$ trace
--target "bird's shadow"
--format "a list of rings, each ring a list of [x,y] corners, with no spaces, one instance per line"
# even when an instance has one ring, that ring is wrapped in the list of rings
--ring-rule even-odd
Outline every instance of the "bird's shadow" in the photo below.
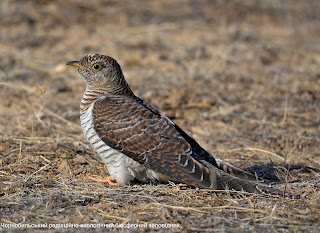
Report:
[[[301,164],[289,165],[290,164],[282,165],[276,165],[271,162],[270,163],[255,165],[247,168],[244,170],[250,173],[255,174],[256,174],[257,177],[272,183],[276,183],[285,180],[285,176],[289,177],[288,176],[288,172],[291,173],[297,171],[301,173],[310,173],[313,169],[307,166]]]

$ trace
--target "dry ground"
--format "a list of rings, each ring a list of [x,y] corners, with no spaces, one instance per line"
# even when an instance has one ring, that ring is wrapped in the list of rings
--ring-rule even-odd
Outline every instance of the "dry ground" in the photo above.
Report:
[[[288,232],[320,232],[320,175],[320,68],[320,1],[267,0],[190,1],[136,1],[2,0],[0,4],[0,208],[1,229],[8,231],[3,224],[114,223],[159,223],[179,224],[181,228],[138,228],[133,231],[163,231]],[[149,184],[120,188],[84,179],[88,175],[101,177],[108,174],[105,165],[99,161],[82,134],[79,121],[79,104],[85,85],[76,70],[65,66],[65,62],[81,58],[86,53],[108,54],[118,60],[128,81],[135,93],[163,111],[197,140],[204,148],[228,161],[273,181],[279,180],[276,186],[302,196],[301,200],[294,200],[258,195],[232,194],[181,187],[171,184]],[[81,229],[51,229],[55,232],[76,232]],[[107,230],[86,228],[81,230],[89,232]],[[11,227],[9,231],[23,231]]]

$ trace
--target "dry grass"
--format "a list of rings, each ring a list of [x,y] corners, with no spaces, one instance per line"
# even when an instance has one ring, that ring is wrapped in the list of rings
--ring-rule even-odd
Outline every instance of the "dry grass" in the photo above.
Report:
[[[85,3],[81,1],[17,1],[4,1],[0,3],[0,204],[0,219],[3,224],[113,223],[128,224],[179,224],[180,228],[138,228],[137,231],[178,231],[275,232],[320,232],[320,190],[319,186],[320,150],[319,128],[320,122],[320,55],[320,29],[318,9],[320,5],[317,1],[302,2],[286,0],[208,2],[180,1],[150,1],[126,2],[96,0]],[[79,119],[79,104],[85,85],[77,73],[64,67],[66,61],[78,59],[86,53],[99,53],[111,55],[121,64],[127,79],[135,93],[163,111],[186,130],[209,151],[228,161],[273,181],[278,181],[278,187],[302,196],[300,200],[295,200],[241,193],[215,192],[171,184],[152,184],[127,187],[113,187],[85,179],[87,175],[100,177],[108,174],[106,167],[92,150],[82,134]],[[105,231],[101,228],[88,229],[84,231]],[[82,229],[73,228],[66,231],[76,232]],[[51,229],[58,232],[64,229]]]

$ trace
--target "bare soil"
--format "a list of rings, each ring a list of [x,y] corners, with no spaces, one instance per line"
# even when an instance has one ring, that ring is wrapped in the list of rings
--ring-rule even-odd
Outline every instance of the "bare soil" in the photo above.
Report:
[[[100,232],[107,231],[154,232],[206,231],[243,232],[320,232],[320,13],[320,1],[267,0],[263,1],[202,1],[182,0],[146,1],[14,0],[1,0],[0,8],[0,230],[13,232],[30,231],[46,232],[51,224],[146,224],[135,228],[103,228],[51,227],[53,232]],[[127,80],[136,94],[164,112],[197,140],[206,149],[227,161],[276,183],[275,187],[301,195],[300,199],[291,199],[261,195],[208,191],[172,184],[139,184],[128,187],[116,187],[86,179],[87,176],[99,177],[108,176],[108,171],[85,139],[79,122],[79,103],[86,86],[77,71],[66,66],[65,62],[80,59],[85,53],[101,53],[114,57],[122,67]],[[178,224],[179,227],[152,226],[148,224]],[[14,228],[14,224],[34,224],[28,227]],[[48,224],[37,228],[35,224]]]

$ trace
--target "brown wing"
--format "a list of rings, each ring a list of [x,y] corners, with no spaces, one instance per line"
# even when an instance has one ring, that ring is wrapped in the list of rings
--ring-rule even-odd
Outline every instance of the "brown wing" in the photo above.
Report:
[[[157,110],[146,104],[139,99],[112,96],[102,98],[95,102],[93,110],[94,128],[101,139],[111,147],[120,151],[136,161],[155,171],[166,175],[170,177],[174,180],[202,188],[219,189],[227,189],[244,190],[250,192],[278,194],[282,191],[253,182],[254,176],[232,165],[214,157],[199,146],[197,142],[188,135],[168,118],[159,114]]]
[[[147,106],[134,99],[122,97],[116,97],[105,97],[96,101],[93,109],[94,129],[102,140],[111,147],[120,151],[139,163],[143,164],[147,167],[170,177],[175,180],[199,187],[210,188],[215,188],[216,182],[214,169],[210,169],[202,164],[191,156],[192,150],[190,145],[181,135],[170,121],[166,118],[161,116],[156,110],[148,108]]]
[[[243,170],[233,165],[218,158],[216,158],[201,147],[195,140],[182,130],[179,126],[172,122],[172,123],[176,129],[187,142],[188,142],[192,149],[192,153],[191,156],[198,161],[200,161],[208,163],[214,166],[220,170],[231,175],[230,177],[235,177],[237,178],[246,180],[263,182],[264,180],[260,178],[258,178],[254,175]]]

